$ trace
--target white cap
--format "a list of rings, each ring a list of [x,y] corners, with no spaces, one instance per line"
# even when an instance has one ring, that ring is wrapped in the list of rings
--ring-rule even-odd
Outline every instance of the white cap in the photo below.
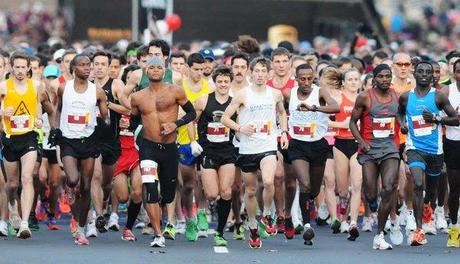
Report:
[[[60,50],[55,51],[53,55],[53,60],[56,61],[57,59],[61,59],[65,52],[65,49],[58,49]]]

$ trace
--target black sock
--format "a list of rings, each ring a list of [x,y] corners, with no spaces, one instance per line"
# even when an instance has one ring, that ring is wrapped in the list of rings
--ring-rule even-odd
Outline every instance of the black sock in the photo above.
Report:
[[[301,192],[299,194],[299,205],[301,210],[303,222],[304,225],[308,223],[310,223],[310,212],[311,208],[310,208],[312,205],[311,196],[309,193]]]
[[[142,202],[138,203],[136,203],[131,200],[129,205],[128,208],[128,215],[127,219],[126,228],[132,230],[133,227],[137,217],[139,213],[141,208]]]
[[[217,201],[217,205],[218,221],[217,232],[219,232],[222,236],[224,228],[226,224],[227,219],[231,209],[231,199],[229,200],[225,200],[221,198]]]

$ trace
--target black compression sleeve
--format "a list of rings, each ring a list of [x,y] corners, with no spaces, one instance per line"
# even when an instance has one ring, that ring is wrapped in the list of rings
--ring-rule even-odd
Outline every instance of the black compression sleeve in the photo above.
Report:
[[[188,101],[183,105],[181,106],[184,111],[185,111],[185,115],[174,123],[178,126],[176,127],[180,127],[196,119],[196,112],[191,102],[189,101]]]

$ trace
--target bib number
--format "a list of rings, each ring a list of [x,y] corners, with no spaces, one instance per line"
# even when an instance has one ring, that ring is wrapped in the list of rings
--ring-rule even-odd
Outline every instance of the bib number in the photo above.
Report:
[[[315,122],[311,122],[313,123],[307,123],[302,125],[300,124],[294,124],[292,128],[294,130],[292,131],[295,136],[305,137],[308,138],[312,138],[315,136],[316,132],[316,127],[317,127]]]
[[[395,120],[394,116],[389,118],[374,118],[372,122],[372,128],[373,134],[375,138],[385,138],[391,136],[389,135],[394,135]]]
[[[11,132],[27,132],[32,130],[33,126],[33,117],[29,115],[21,115],[17,116],[11,116],[10,119],[10,124]]]
[[[420,116],[412,116],[411,118],[414,135],[418,137],[421,136],[427,136],[432,134],[432,131],[436,125],[425,121],[422,115],[418,115]]]
[[[207,128],[207,138],[210,142],[217,143],[225,142],[229,141],[230,131],[230,130],[221,123],[219,122],[209,122]]]
[[[158,175],[158,165],[155,161],[151,160],[142,160],[140,163],[140,169],[141,173],[142,183],[153,183],[159,180]]]
[[[71,131],[77,132],[81,132],[85,129],[89,122],[90,116],[89,112],[85,114],[69,114],[67,120],[68,125],[68,129]]]

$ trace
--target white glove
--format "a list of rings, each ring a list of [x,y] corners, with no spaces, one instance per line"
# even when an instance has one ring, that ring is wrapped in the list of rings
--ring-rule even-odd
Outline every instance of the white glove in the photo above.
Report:
[[[192,154],[194,157],[198,157],[203,151],[203,149],[200,144],[196,141],[192,141],[190,145]]]

